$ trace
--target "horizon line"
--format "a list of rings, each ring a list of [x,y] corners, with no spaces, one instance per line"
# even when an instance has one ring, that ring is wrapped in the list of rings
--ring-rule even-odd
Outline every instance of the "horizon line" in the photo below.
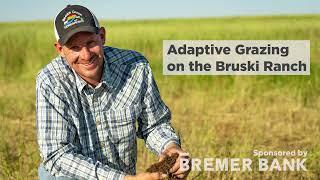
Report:
[[[225,19],[232,18],[240,18],[269,17],[273,17],[292,16],[315,16],[320,15],[320,13],[295,13],[289,14],[291,13],[285,13],[281,14],[281,13],[274,14],[270,13],[272,14],[259,14],[235,15],[207,16],[195,16],[191,17],[186,16],[182,17],[162,17],[156,18],[158,17],[144,18],[122,18],[116,19],[118,18],[106,19],[101,19],[100,17],[99,21],[143,21],[162,20],[176,20],[180,19],[184,20],[191,19],[222,19],[227,18]],[[46,22],[53,21],[53,19],[36,19],[32,20],[12,20],[4,21],[0,20],[0,23],[19,23],[38,22]]]

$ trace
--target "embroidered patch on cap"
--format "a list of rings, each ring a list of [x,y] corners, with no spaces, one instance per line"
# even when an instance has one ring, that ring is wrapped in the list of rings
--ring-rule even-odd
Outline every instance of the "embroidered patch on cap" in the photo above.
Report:
[[[64,24],[64,29],[66,29],[71,26],[85,21],[83,20],[82,15],[82,14],[78,12],[73,10],[73,11],[66,13],[66,14],[62,20]]]

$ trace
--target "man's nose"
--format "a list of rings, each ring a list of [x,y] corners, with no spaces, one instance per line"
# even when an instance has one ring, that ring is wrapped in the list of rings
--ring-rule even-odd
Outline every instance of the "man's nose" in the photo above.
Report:
[[[82,60],[90,60],[91,58],[91,53],[89,49],[89,48],[84,46],[84,48],[83,46],[80,52],[80,56]]]

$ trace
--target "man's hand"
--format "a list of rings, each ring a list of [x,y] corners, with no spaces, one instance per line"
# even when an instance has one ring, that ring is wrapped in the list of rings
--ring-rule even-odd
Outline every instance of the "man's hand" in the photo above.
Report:
[[[188,170],[186,170],[180,167],[180,161],[182,158],[191,160],[188,154],[189,153],[184,152],[179,146],[174,143],[170,143],[172,144],[169,144],[160,156],[159,159],[159,161],[163,160],[166,155],[170,156],[175,153],[178,153],[179,155],[179,156],[176,161],[174,165],[170,170],[169,172],[172,173],[173,177],[181,179],[185,179],[188,175],[191,169],[190,167]]]
[[[126,175],[124,179],[125,180],[159,180],[164,179],[168,176],[165,174],[161,174],[163,173],[154,172],[156,173],[140,173],[136,175],[132,176],[130,175]]]

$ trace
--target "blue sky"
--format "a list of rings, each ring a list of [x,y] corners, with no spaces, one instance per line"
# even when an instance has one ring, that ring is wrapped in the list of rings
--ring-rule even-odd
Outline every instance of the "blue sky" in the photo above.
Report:
[[[156,1],[150,0],[90,0],[85,1],[77,0],[46,0],[7,0],[9,1],[0,0],[1,4],[0,9],[0,21],[19,21],[42,20],[52,20],[58,12],[68,4],[79,4],[84,5],[93,11],[99,19],[146,19],[163,18],[186,17],[207,17],[228,16],[251,15],[297,14],[320,14],[320,0],[266,0],[262,1],[246,0],[226,0],[222,1],[212,0],[160,0]]]

